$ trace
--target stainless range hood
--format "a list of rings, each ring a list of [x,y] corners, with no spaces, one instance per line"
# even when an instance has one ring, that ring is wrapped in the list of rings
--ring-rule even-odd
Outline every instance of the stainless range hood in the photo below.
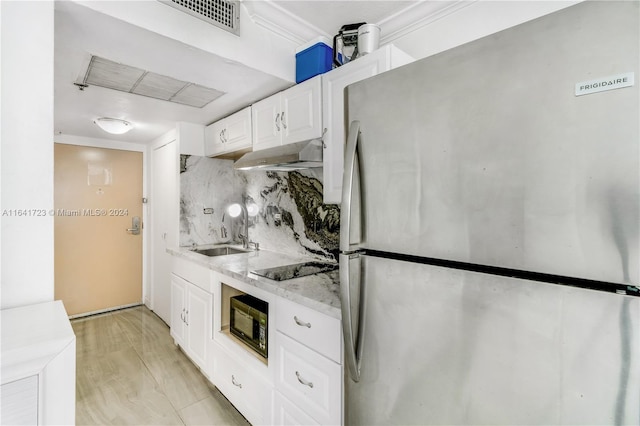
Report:
[[[322,167],[323,144],[322,140],[316,140],[306,141],[247,153],[234,163],[234,168],[240,170],[251,170],[255,169],[275,171],[289,171],[299,169],[304,169],[318,167]]]

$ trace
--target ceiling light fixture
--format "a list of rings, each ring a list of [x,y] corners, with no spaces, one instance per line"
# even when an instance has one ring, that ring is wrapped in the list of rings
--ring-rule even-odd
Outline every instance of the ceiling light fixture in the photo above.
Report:
[[[101,117],[103,118],[98,118],[93,122],[96,124],[104,131],[113,134],[123,134],[127,132],[133,128],[133,125],[129,122],[120,119]]]

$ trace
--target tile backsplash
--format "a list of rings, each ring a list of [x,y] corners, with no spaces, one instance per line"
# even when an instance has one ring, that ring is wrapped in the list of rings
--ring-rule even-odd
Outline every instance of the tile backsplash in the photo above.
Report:
[[[258,215],[249,218],[249,239],[259,243],[261,248],[293,255],[302,255],[337,260],[339,240],[339,206],[322,204],[322,169],[315,169],[287,172],[247,171],[235,171],[232,160],[225,160],[193,156],[181,156],[180,194],[180,246],[239,242],[237,237],[242,228],[242,217],[230,218],[225,208],[232,203],[255,203],[258,207]],[[205,209],[213,209],[212,214],[205,214]]]

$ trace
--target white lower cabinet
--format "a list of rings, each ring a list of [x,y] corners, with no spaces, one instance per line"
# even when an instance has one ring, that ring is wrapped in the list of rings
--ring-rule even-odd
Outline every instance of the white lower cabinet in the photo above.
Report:
[[[281,405],[274,410],[275,415],[295,421],[300,418],[301,413],[312,418],[315,423],[326,425],[338,425],[342,423],[342,398],[343,378],[341,324],[339,320],[314,310],[279,297],[276,304],[276,375],[275,384],[277,393],[283,397]]]
[[[307,414],[320,424],[337,425],[341,424],[341,397],[342,369],[341,365],[325,357],[279,332],[276,337],[276,390],[291,401],[302,411]]]
[[[225,396],[243,415],[252,425],[272,424],[271,418],[272,396],[272,384],[261,374],[249,368],[230,353],[221,345],[214,343],[213,348],[215,355],[213,359],[213,382]]]
[[[0,387],[1,401],[0,420],[2,425],[34,425],[38,424],[38,405],[39,401],[38,394],[38,375],[34,375],[29,377],[5,384]]]
[[[341,364],[341,350],[342,346],[341,329],[341,323],[338,319],[330,317],[322,313],[279,297],[276,304],[276,329],[286,335],[330,359]]]
[[[277,390],[274,394],[274,403],[273,416],[275,425],[297,426],[302,425],[320,425],[316,421],[290,401],[279,392]]]
[[[342,396],[342,345],[340,320],[264,291],[231,277],[196,266],[178,258],[174,260],[171,277],[172,315],[171,335],[196,365],[252,425],[341,425],[343,419]],[[230,298],[239,294],[250,294],[268,303],[269,308],[268,339],[268,359],[263,358],[229,332]]]
[[[0,425],[75,425],[76,399],[76,337],[63,304],[60,300],[0,310],[0,324],[2,324],[2,342],[0,349],[1,372],[0,377]]]
[[[205,291],[177,275],[171,274],[171,315],[172,319],[171,334],[175,341],[205,374],[209,375],[207,370],[212,311],[212,294]]]

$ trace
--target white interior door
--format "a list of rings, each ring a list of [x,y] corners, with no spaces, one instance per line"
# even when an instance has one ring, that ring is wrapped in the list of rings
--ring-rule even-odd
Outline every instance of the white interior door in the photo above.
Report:
[[[151,207],[152,229],[151,235],[152,245],[152,310],[169,325],[171,325],[171,288],[170,284],[171,264],[171,255],[166,252],[166,247],[178,247],[179,188],[179,160],[177,146],[176,140],[154,150],[152,160],[152,197],[150,201]]]

